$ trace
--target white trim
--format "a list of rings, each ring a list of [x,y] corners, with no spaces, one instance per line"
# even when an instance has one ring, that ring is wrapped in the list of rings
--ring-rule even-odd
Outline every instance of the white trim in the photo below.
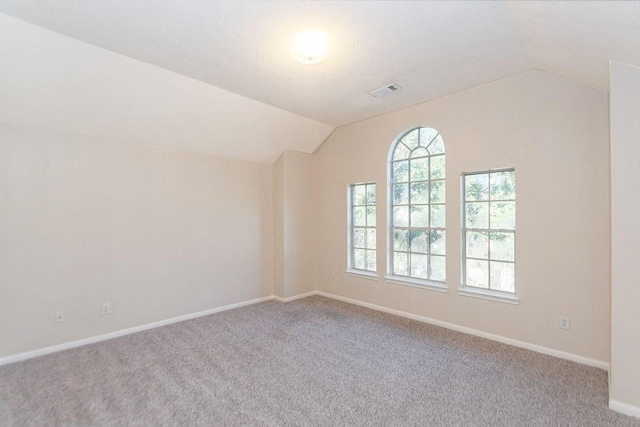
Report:
[[[491,261],[500,262],[512,263],[514,267],[514,288],[515,290],[516,250],[516,227],[514,226],[513,230],[505,229],[493,229],[488,221],[487,228],[468,228],[466,222],[466,203],[487,203],[488,211],[488,218],[490,218],[491,210],[491,202],[495,201],[500,202],[512,202],[517,205],[517,196],[513,199],[492,199],[489,191],[488,199],[479,201],[467,200],[466,187],[466,177],[473,175],[487,175],[487,184],[490,188],[490,177],[492,173],[507,172],[513,172],[515,180],[515,167],[507,167],[505,168],[499,168],[468,172],[462,172],[460,185],[461,203],[460,217],[461,229],[461,246],[462,250],[461,259],[461,273],[462,283],[460,291],[470,293],[461,293],[461,295],[468,296],[477,296],[473,293],[487,295],[478,297],[482,298],[497,301],[514,303],[506,300],[513,300],[508,296],[503,296],[501,291],[494,291],[498,294],[492,294],[490,289],[487,294],[481,290],[477,291],[466,285],[467,281],[467,259],[474,259],[480,261],[486,261],[488,266],[488,286],[491,282],[491,270],[490,265]],[[512,233],[514,237],[514,257],[513,261],[504,261],[491,258],[491,252],[490,248],[491,244],[490,233],[494,232]],[[466,252],[467,244],[467,231],[476,232],[487,233],[488,249],[488,253],[486,258],[482,258],[468,257]]]
[[[614,411],[627,415],[634,417],[640,418],[640,407],[624,403],[615,400],[609,399],[609,408]]]
[[[442,286],[430,284],[431,281],[414,278],[407,280],[408,276],[395,276],[393,265],[394,261],[393,226],[393,185],[397,183],[393,181],[393,167],[395,150],[403,138],[410,133],[417,130],[419,135],[421,129],[430,129],[436,132],[436,136],[426,145],[429,146],[438,136],[442,136],[439,130],[424,123],[416,126],[412,126],[400,132],[394,139],[388,151],[386,164],[387,176],[386,187],[387,191],[386,210],[387,214],[386,235],[387,247],[386,245],[387,265],[385,280],[388,282],[408,286],[420,287],[438,291],[443,291],[438,288],[445,288],[444,292],[449,292],[445,284]],[[440,179],[432,179],[430,175],[426,180],[417,180],[429,183],[429,186],[432,181],[439,181],[446,182],[446,146],[442,137],[442,142],[445,149],[443,153],[429,154],[417,158],[428,158],[441,156],[445,156],[445,165],[444,176]],[[444,203],[432,203],[429,201],[425,206],[442,205],[446,214],[446,190]],[[430,227],[422,227],[427,230],[436,229],[441,229],[446,231],[446,227]],[[402,182],[410,186],[412,181],[409,170],[408,181]],[[411,218],[409,218],[409,226],[400,228],[410,230],[414,228],[410,226]],[[414,158],[410,157],[406,159],[397,161],[408,161]],[[405,204],[410,210],[412,203]],[[410,257],[411,251],[405,252]]]
[[[358,270],[352,269],[350,270],[346,270],[345,273],[346,275],[356,277],[362,278],[370,280],[378,281],[378,276],[376,272],[372,272],[363,270]]]
[[[384,277],[386,282],[396,284],[413,287],[435,291],[446,293],[448,293],[448,289],[446,285],[447,284],[425,280],[421,280],[413,278],[401,276],[388,275]]]
[[[315,295],[317,295],[317,291],[312,291],[304,293],[285,298],[277,296],[272,296],[271,298],[276,300],[280,302],[286,303],[300,299]]]
[[[473,289],[469,287],[458,288],[458,293],[463,296],[471,297],[489,300],[511,304],[518,305],[520,300],[517,296],[491,290],[477,289]]]
[[[275,299],[274,295],[255,299],[232,304],[172,318],[133,327],[95,336],[42,348],[0,358],[0,366],[9,364],[57,352],[99,342],[143,331],[208,315],[267,301]]]
[[[355,227],[360,228],[377,230],[377,224],[369,225],[365,213],[365,226],[355,226],[353,223],[354,207],[365,207],[365,212],[367,207],[377,207],[376,202],[369,204],[365,197],[365,205],[353,205],[353,190],[355,186],[365,186],[365,196],[369,185],[373,185],[375,188],[374,196],[376,201],[378,188],[375,181],[363,181],[365,182],[360,182],[349,184],[347,190],[347,268],[346,273],[355,270],[355,274],[359,274],[358,271],[367,271],[365,270],[358,270],[353,267],[353,255],[355,249],[362,249],[366,251],[372,250],[376,252],[376,267],[377,265],[377,243],[375,248],[368,248],[366,243],[364,248],[354,248],[352,240],[353,230]],[[365,244],[366,242],[367,236],[365,236]]]
[[[579,355],[537,345],[501,336],[446,322],[385,307],[321,291],[317,291],[317,295],[364,307],[383,312],[407,318],[429,324],[472,335],[488,339],[521,348],[587,365],[609,371],[609,363],[602,361],[589,358]]]
[[[282,302],[289,302],[315,295],[321,296],[387,313],[433,325],[511,345],[602,369],[609,371],[609,363],[558,350],[553,349],[453,324],[422,316],[353,299],[321,291],[313,291],[286,298],[274,295],[237,303],[147,324],[105,334],[43,348],[0,358],[0,366],[33,358],[61,351],[107,340],[191,319],[271,300],[276,300]],[[640,408],[619,402],[610,400],[609,405],[611,409],[629,415],[640,417]]]

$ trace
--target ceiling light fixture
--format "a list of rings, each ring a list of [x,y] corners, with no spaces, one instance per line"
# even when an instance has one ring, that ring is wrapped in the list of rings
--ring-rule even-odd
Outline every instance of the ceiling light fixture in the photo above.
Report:
[[[293,43],[292,54],[295,60],[303,64],[316,64],[322,62],[327,57],[327,47],[329,42],[329,38],[327,34],[321,31],[315,30],[307,30],[298,33],[294,36]]]

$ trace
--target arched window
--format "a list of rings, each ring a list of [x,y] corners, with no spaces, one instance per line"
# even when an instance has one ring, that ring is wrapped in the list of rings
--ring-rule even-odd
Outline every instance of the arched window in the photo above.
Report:
[[[390,220],[389,237],[389,279],[393,279],[443,287],[446,279],[445,244],[445,148],[443,139],[436,129],[419,127],[402,134],[392,146],[389,155],[389,216]]]

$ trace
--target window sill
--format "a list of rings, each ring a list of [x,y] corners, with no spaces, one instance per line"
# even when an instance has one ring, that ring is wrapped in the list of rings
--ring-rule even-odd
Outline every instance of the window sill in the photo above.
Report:
[[[363,270],[357,270],[351,269],[345,271],[345,274],[349,276],[357,277],[376,281],[378,280],[378,276],[376,272],[372,272]]]
[[[446,293],[449,291],[445,283],[417,279],[400,276],[388,275],[390,276],[385,276],[385,281],[391,283],[423,289]]]
[[[483,289],[479,289],[467,287],[462,287],[458,289],[458,293],[463,296],[473,297],[483,299],[495,301],[505,303],[517,305],[519,304],[519,299],[516,295],[498,291],[487,290]]]

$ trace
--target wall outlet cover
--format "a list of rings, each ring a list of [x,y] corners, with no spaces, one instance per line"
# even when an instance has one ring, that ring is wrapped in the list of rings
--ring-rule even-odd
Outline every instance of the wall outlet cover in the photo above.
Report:
[[[64,312],[60,311],[54,313],[54,322],[56,323],[60,323],[64,322]]]
[[[103,303],[101,306],[101,315],[106,315],[111,313],[110,303]]]

